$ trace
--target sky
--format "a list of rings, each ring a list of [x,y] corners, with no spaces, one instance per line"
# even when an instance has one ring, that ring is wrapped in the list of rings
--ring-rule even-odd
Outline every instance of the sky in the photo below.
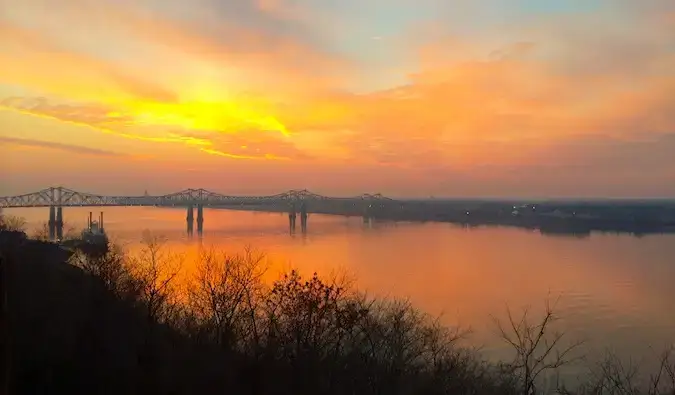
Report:
[[[671,0],[63,0],[0,0],[0,195],[22,194],[57,185],[85,192],[119,195],[162,194],[189,188],[203,188],[227,194],[273,194],[303,188],[325,195],[342,197],[374,192],[396,197],[675,197],[675,2]]]

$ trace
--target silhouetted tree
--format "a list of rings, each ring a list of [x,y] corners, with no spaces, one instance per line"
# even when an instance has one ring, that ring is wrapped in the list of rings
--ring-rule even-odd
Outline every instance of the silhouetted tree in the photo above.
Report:
[[[87,273],[98,279],[102,282],[106,289],[123,299],[130,300],[138,297],[140,292],[140,282],[134,276],[127,258],[122,250],[119,246],[113,245],[106,246],[105,250],[100,254],[98,249],[92,250],[85,245],[80,245],[70,259],[69,263],[84,270]]]
[[[139,299],[146,311],[148,323],[159,323],[170,316],[177,303],[175,285],[175,280],[181,268],[183,260],[182,256],[173,254],[167,250],[166,245],[167,240],[163,237],[146,232],[142,241],[143,246],[138,255],[130,259],[129,267],[139,285]]]
[[[162,350],[160,341],[163,331],[158,332],[162,327],[158,324],[166,324],[177,311],[178,304],[175,280],[181,267],[182,261],[181,256],[171,254],[166,248],[166,239],[145,231],[142,242],[143,247],[137,256],[130,259],[130,268],[135,280],[138,292],[138,300],[144,312],[145,320],[143,327],[143,345],[139,351],[138,362],[142,371],[139,384],[141,391],[147,394],[157,392],[160,384],[159,377],[163,360],[159,355]]]
[[[575,341],[566,346],[562,345],[561,341],[564,336],[564,332],[555,332],[549,333],[558,318],[554,311],[555,305],[551,306],[550,299],[546,299],[544,315],[537,323],[532,323],[528,316],[529,310],[525,309],[520,319],[516,320],[507,306],[508,323],[504,325],[500,320],[495,320],[501,338],[509,345],[515,353],[514,362],[502,366],[518,376],[521,383],[523,395],[531,395],[536,394],[536,380],[543,372],[556,370],[582,357],[571,355],[584,341]]]
[[[44,241],[50,241],[49,225],[47,221],[43,221],[31,234],[31,238],[35,240]],[[64,231],[62,241],[75,240],[79,238],[79,235],[75,226],[69,224],[64,221],[63,227]]]
[[[49,224],[45,221],[40,224],[30,235],[31,238],[35,240],[42,241],[46,241],[44,242],[50,241]]]
[[[261,279],[266,270],[263,261],[264,256],[255,252],[251,249],[246,249],[244,254],[231,256],[211,250],[205,250],[201,252],[197,262],[197,273],[193,282],[189,288],[189,305],[202,326],[207,328],[215,344],[228,349],[239,346],[256,345],[260,342],[258,306],[262,293],[262,283]]]
[[[646,378],[639,365],[632,361],[625,362],[612,352],[608,351],[603,359],[590,368],[590,376],[573,391],[563,387],[560,392],[566,395],[675,395],[675,349],[671,346],[658,355],[658,364],[655,372]]]
[[[7,215],[2,214],[0,217],[0,230],[7,231],[21,232],[25,232],[27,223],[25,219],[19,216]]]

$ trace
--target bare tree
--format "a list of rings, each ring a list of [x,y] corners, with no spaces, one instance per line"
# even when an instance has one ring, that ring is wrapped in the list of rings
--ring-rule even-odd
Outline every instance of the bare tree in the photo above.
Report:
[[[640,364],[630,361],[624,361],[612,352],[607,352],[604,358],[590,369],[589,379],[574,392],[580,394],[605,395],[675,395],[675,351],[674,347],[669,347],[659,355],[656,370],[649,377],[645,377],[640,370]],[[571,394],[570,390],[562,392],[566,394]]]
[[[50,240],[50,236],[49,227],[48,223],[46,221],[41,223],[39,227],[32,232],[31,237],[32,239],[40,241],[48,241]]]
[[[502,365],[507,372],[516,375],[521,383],[523,395],[532,395],[536,393],[536,380],[544,372],[557,370],[561,367],[572,363],[583,356],[572,356],[575,350],[585,342],[581,341],[572,342],[566,346],[562,346],[561,342],[564,338],[565,332],[550,332],[554,323],[560,318],[553,312],[558,300],[552,306],[548,298],[545,303],[545,311],[542,318],[536,323],[531,323],[528,314],[530,309],[525,309],[520,319],[516,320],[512,314],[511,310],[507,307],[508,324],[504,325],[500,320],[495,319],[499,335],[515,352],[515,357],[513,363]]]
[[[675,395],[675,346],[671,346],[662,353],[659,360],[659,367],[657,371],[650,379],[650,395],[666,394],[671,395]]]
[[[151,326],[169,317],[176,306],[175,280],[182,266],[182,256],[169,253],[166,248],[166,238],[146,232],[143,237],[143,247],[138,256],[130,258],[130,268],[138,286],[139,298],[146,310],[148,322]]]
[[[80,235],[77,231],[77,228],[73,225],[67,222],[64,222],[63,227],[64,231],[62,240],[64,241],[71,240],[75,240],[80,239]]]
[[[31,238],[35,240],[44,241],[50,241],[50,236],[49,225],[47,221],[43,221],[39,226],[39,227],[32,232]],[[64,222],[63,226],[64,232],[62,241],[69,240],[75,240],[79,238],[76,227],[65,222]]]
[[[0,230],[25,232],[27,223],[25,219],[22,217],[10,215],[6,215],[2,214],[4,215],[0,215]]]
[[[138,290],[138,283],[133,276],[131,272],[125,255],[121,248],[114,245],[110,245],[104,254],[90,253],[81,249],[77,250],[70,259],[69,263],[82,269],[93,276],[101,280],[106,288],[114,293],[119,297],[125,298],[137,296]]]
[[[229,255],[211,250],[204,251],[200,254],[196,276],[189,290],[190,304],[198,319],[211,330],[216,343],[223,347],[230,347],[247,335],[251,336],[254,343],[258,345],[260,337],[257,313],[257,304],[260,299],[262,284],[262,277],[267,269],[263,262],[264,255],[247,248],[242,255]]]

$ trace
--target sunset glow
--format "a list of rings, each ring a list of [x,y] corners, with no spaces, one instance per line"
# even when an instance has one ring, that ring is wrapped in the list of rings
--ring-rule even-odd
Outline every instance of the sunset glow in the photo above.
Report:
[[[0,151],[5,171],[0,173],[0,195],[27,193],[53,185],[111,194],[164,193],[195,186],[225,193],[274,193],[303,187],[328,196],[378,192],[391,196],[597,196],[675,197],[675,2],[664,0],[511,1],[419,0],[228,0],[3,0],[0,15]]]

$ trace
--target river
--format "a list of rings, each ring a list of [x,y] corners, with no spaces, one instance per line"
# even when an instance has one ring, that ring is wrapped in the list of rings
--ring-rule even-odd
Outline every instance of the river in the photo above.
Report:
[[[507,304],[517,313],[526,305],[539,310],[547,297],[558,298],[557,311],[562,317],[558,327],[566,332],[569,339],[585,339],[584,350],[589,355],[598,355],[610,347],[623,357],[643,358],[675,342],[675,235],[657,235],[638,238],[627,235],[595,235],[585,238],[544,236],[536,232],[510,228],[463,228],[444,223],[409,223],[364,225],[362,218],[310,215],[307,236],[299,233],[292,237],[288,231],[288,217],[282,214],[206,209],[202,246],[212,246],[236,253],[248,245],[267,254],[272,270],[278,272],[293,267],[308,275],[315,271],[320,274],[347,273],[356,279],[358,288],[376,295],[407,298],[418,307],[432,314],[442,314],[442,320],[449,325],[458,324],[472,328],[471,343],[482,346],[487,356],[504,357],[506,349],[496,336],[493,317],[503,317]],[[168,237],[171,251],[193,254],[201,242],[185,238],[185,210],[177,209],[127,207],[104,209],[106,230],[113,239],[133,251],[139,244],[143,230]],[[46,208],[28,209],[7,209],[5,213],[25,217],[30,228],[37,228],[49,216]],[[82,228],[86,223],[89,208],[64,208],[64,218],[68,225]]]

